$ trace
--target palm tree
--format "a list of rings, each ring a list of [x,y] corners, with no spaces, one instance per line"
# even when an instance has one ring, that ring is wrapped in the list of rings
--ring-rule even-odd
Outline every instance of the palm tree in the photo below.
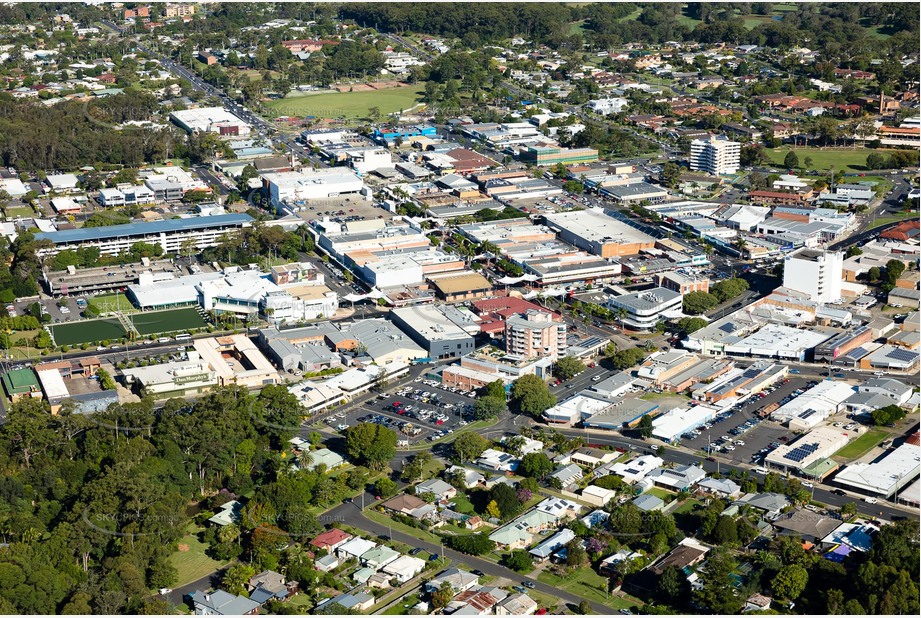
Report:
[[[621,322],[621,330],[625,330],[625,319],[629,312],[625,307],[619,307],[616,312],[618,318]]]

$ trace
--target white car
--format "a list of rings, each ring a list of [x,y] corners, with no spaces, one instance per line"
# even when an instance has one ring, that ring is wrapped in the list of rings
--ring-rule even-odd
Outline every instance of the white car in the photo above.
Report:
[[[801,484],[802,486],[806,488],[810,488],[814,487],[814,484],[811,482],[807,481],[803,481]]]
[[[737,446],[744,446],[745,444],[745,442],[741,440],[737,440],[733,443]]]
[[[878,500],[874,497],[866,497],[863,499],[865,503],[871,504],[877,504]]]

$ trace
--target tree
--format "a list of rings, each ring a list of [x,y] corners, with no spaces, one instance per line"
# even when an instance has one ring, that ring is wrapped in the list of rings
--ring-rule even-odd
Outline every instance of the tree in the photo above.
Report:
[[[708,608],[711,612],[721,614],[735,614],[740,608],[742,603],[737,594],[731,574],[737,565],[725,547],[717,547],[708,554],[706,568],[700,575],[701,588],[695,591],[694,595],[698,603]]]
[[[652,418],[648,414],[644,414],[641,418],[637,426],[639,434],[642,438],[646,439],[651,438],[653,430],[653,425]]]
[[[503,519],[510,519],[518,515],[521,511],[522,505],[518,498],[516,490],[510,486],[503,483],[499,483],[491,488],[488,493],[489,500],[495,502]]]
[[[507,411],[507,405],[504,396],[500,398],[492,396],[486,396],[476,400],[474,404],[474,416],[475,420],[486,420],[498,417]]]
[[[902,261],[895,259],[890,259],[886,264],[886,281],[890,286],[894,286],[896,282],[905,270],[905,266]]]
[[[792,600],[797,599],[806,587],[809,577],[808,571],[803,566],[796,564],[783,566],[778,573],[771,581],[771,587],[775,595],[785,599]]]
[[[493,551],[496,547],[495,542],[489,539],[488,533],[477,533],[479,534],[450,536],[445,537],[445,541],[447,545],[456,550],[467,554],[476,556],[485,554]]]
[[[375,482],[375,489],[378,495],[385,499],[393,496],[397,493],[398,487],[395,481],[387,477],[382,477]]]
[[[873,411],[871,416],[875,425],[880,426],[886,426],[891,425],[905,417],[906,414],[904,409],[897,405],[892,404]]]
[[[533,374],[528,374],[519,378],[513,383],[512,392],[512,402],[520,413],[528,414],[538,418],[543,412],[556,404],[556,397],[551,393],[547,384],[544,380]]]
[[[867,156],[866,163],[867,170],[879,170],[889,167],[889,162],[887,157],[881,153],[873,152]]]
[[[738,539],[737,525],[735,519],[727,515],[720,515],[712,534],[714,542],[721,545],[736,544]]]
[[[857,513],[857,508],[855,502],[846,502],[840,509],[840,514],[844,519],[848,519],[853,516]]]
[[[101,368],[97,370],[96,374],[99,380],[100,386],[103,390],[114,390],[117,386],[114,380],[109,372]]]
[[[541,479],[554,470],[554,463],[542,452],[533,452],[525,455],[519,464],[517,472],[523,476],[537,479]]]
[[[691,589],[690,584],[687,579],[687,575],[677,566],[671,565],[664,570],[657,583],[656,588],[656,596],[658,600],[670,606],[677,608],[683,607],[686,603],[690,595]]]
[[[241,595],[245,593],[250,579],[257,573],[254,567],[246,564],[236,564],[231,566],[225,571],[220,584],[221,589],[231,594],[237,595]]]
[[[525,550],[514,550],[505,556],[505,566],[519,573],[528,573],[534,570],[533,561],[529,553]]]
[[[389,460],[393,458],[396,452],[397,434],[390,429],[374,423],[360,423],[347,429],[345,433],[346,451],[350,458],[374,470],[382,470]]]
[[[558,361],[554,368],[554,375],[562,380],[566,380],[570,379],[585,369],[585,366],[583,362],[571,356],[567,356],[558,360]]]
[[[690,334],[707,326],[708,322],[704,318],[691,317],[683,318],[677,322],[677,330],[685,335]]]
[[[578,603],[577,609],[577,613],[580,615],[588,615],[592,613],[590,603],[587,601],[583,600]]]
[[[713,295],[707,292],[699,291],[693,291],[684,295],[683,300],[683,308],[684,312],[689,314],[698,315],[705,313],[714,307],[719,303],[718,299]]]
[[[869,269],[867,273],[867,279],[872,282],[879,281],[881,275],[881,271],[878,267],[874,266]]]
[[[862,249],[859,246],[855,245],[848,249],[845,255],[846,258],[862,255],[863,253]]]
[[[465,432],[455,439],[452,446],[453,455],[453,459],[459,463],[463,463],[474,460],[480,456],[489,444],[487,440],[479,434],[474,432]]]
[[[787,154],[784,159],[784,166],[789,169],[791,169],[799,167],[799,162],[798,157],[795,152],[791,150]]]
[[[495,380],[481,389],[480,393],[481,397],[491,397],[500,398],[505,402],[506,396],[505,383],[501,380]]]
[[[455,594],[450,582],[443,582],[439,589],[431,593],[431,603],[434,608],[441,609],[447,606],[447,604],[451,602]]]

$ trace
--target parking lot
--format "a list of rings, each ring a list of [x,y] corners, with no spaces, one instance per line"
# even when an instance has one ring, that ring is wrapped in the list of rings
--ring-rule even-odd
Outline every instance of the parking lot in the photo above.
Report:
[[[332,428],[339,431],[362,422],[374,422],[389,427],[398,434],[399,439],[411,444],[437,438],[452,433],[472,420],[470,413],[474,398],[460,392],[456,393],[441,387],[437,382],[419,378],[412,382],[371,399],[348,413],[340,412],[329,416],[324,422]]]
[[[700,428],[694,433],[694,437],[687,437],[682,440],[682,445],[696,450],[707,451],[709,446],[713,455],[737,462],[760,464],[770,451],[795,437],[793,433],[778,423],[758,417],[758,412],[775,403],[780,405],[792,397],[796,391],[807,388],[809,384],[805,379],[794,377],[765,391],[763,397],[757,394],[745,402],[724,411],[711,423]]]

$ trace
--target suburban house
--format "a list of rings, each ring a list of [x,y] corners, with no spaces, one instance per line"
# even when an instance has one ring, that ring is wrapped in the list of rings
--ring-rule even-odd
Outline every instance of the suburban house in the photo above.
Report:
[[[452,588],[456,595],[467,591],[478,585],[479,577],[469,572],[456,568],[450,568],[440,573],[425,584],[425,591],[431,593],[439,590],[444,583],[448,583]]]
[[[375,600],[374,596],[365,592],[360,592],[355,594],[345,593],[330,599],[321,604],[319,607],[338,605],[347,610],[359,611],[360,612],[365,611],[373,607]]]
[[[377,546],[375,542],[359,537],[355,537],[337,548],[336,553],[340,560],[358,559],[366,552]]]
[[[422,572],[426,564],[424,560],[411,556],[403,555],[387,564],[383,567],[382,571],[387,574],[396,579],[398,583],[403,584]]]
[[[448,478],[455,478],[459,475],[463,480],[462,482],[465,488],[470,489],[481,485],[486,481],[485,476],[475,471],[467,469],[461,466],[453,465],[445,471],[445,476]]]
[[[197,590],[190,595],[195,615],[212,616],[226,616],[255,615],[259,613],[260,603],[245,597],[234,595],[221,590],[216,590],[212,592],[204,592]]]
[[[517,468],[520,460],[511,454],[493,449],[485,449],[476,462],[477,465],[485,469],[504,472],[514,472]]]
[[[456,614],[465,615],[485,615],[492,614],[495,606],[508,595],[501,588],[493,587],[484,587],[477,590],[471,590],[465,591],[457,595],[448,605],[446,609],[451,611],[452,615]]]
[[[615,490],[607,489],[593,485],[591,485],[581,490],[581,496],[582,500],[595,506],[603,507],[616,497],[617,493]]]
[[[558,523],[558,517],[548,512],[535,509],[532,509],[505,525],[495,530],[489,535],[489,539],[501,546],[510,549],[518,549],[530,546],[534,540],[534,535]]]
[[[777,517],[772,523],[779,533],[800,537],[811,543],[817,544],[840,525],[840,519],[834,519],[806,509],[794,509]]]
[[[400,557],[400,553],[386,546],[381,545],[370,550],[361,555],[360,560],[362,564],[375,570],[378,570]]]
[[[593,469],[599,466],[610,462],[618,458],[620,454],[615,451],[607,451],[595,448],[587,447],[583,447],[571,454],[571,462],[582,465]]]
[[[742,611],[743,613],[750,612],[761,612],[770,609],[772,598],[759,593],[755,593],[748,597]]]
[[[274,571],[264,571],[250,578],[248,585],[249,598],[261,605],[270,600],[284,600],[297,592],[299,585],[297,581],[286,582],[285,577],[281,574]]]
[[[558,480],[563,488],[565,488],[577,482],[583,477],[583,473],[580,467],[575,464],[569,464],[558,469],[548,475],[548,479],[554,479]]]
[[[678,492],[690,490],[700,481],[706,478],[706,473],[701,467],[690,465],[680,465],[673,468],[667,468],[661,467],[651,472],[647,475],[648,479],[652,480],[655,485],[663,488]]]
[[[495,606],[494,611],[496,615],[505,616],[532,615],[538,610],[538,606],[537,602],[527,595],[522,593],[516,593],[507,597]]]
[[[741,487],[736,483],[729,479],[722,479],[706,478],[697,484],[697,490],[722,498],[735,498],[741,493]]]
[[[761,493],[759,494],[747,494],[738,499],[736,503],[750,506],[763,512],[766,517],[771,518],[778,516],[782,510],[791,504],[784,495],[776,493]]]
[[[553,535],[528,552],[539,562],[547,559],[575,538],[574,532],[568,528],[564,528]]]
[[[433,515],[436,510],[434,506],[415,496],[404,493],[396,496],[384,502],[381,506],[387,510],[412,517],[420,520]]]
[[[457,495],[457,491],[454,487],[442,480],[438,479],[430,479],[419,483],[416,487],[416,495],[419,496],[428,493],[435,495],[437,501],[443,501],[452,499]]]
[[[221,527],[239,522],[240,516],[240,512],[243,505],[235,499],[220,506],[217,513],[208,520],[211,523]]]
[[[632,503],[640,510],[644,512],[660,511],[664,508],[665,504],[663,500],[651,494],[642,494],[633,500]]]
[[[332,553],[341,546],[352,538],[352,535],[336,528],[331,528],[316,537],[310,541],[310,545],[318,549],[322,549]]]
[[[622,478],[624,482],[631,485],[643,479],[651,472],[661,467],[665,461],[661,458],[653,455],[643,455],[625,462],[609,464],[595,470],[596,477],[599,476],[598,472],[604,468],[609,468],[607,473],[616,475]]]
[[[321,572],[328,572],[333,570],[339,566],[340,562],[338,557],[334,554],[328,554],[314,560],[314,567]]]

